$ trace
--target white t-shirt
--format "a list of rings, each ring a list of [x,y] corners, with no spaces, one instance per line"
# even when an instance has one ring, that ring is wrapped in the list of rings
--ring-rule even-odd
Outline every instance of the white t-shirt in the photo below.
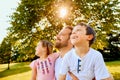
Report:
[[[95,76],[96,80],[99,80],[107,78],[110,76],[108,70],[107,70],[104,62],[103,57],[101,53],[91,48],[90,49],[86,55],[82,58],[81,58],[75,53],[75,49],[72,49],[72,51],[65,55],[63,59],[63,62],[61,67],[60,74],[64,74],[63,75],[67,73],[69,71],[71,72],[79,78],[79,80],[92,80]]]
[[[61,59],[60,55],[56,60],[55,65],[55,76],[56,80],[60,80],[58,78],[60,74],[61,67],[63,59],[62,57]],[[72,80],[69,74],[66,75],[66,80]],[[71,50],[66,53],[66,54],[70,52],[72,49]]]

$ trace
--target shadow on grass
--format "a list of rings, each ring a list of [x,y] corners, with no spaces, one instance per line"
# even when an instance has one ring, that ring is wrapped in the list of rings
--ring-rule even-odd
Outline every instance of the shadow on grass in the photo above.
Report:
[[[17,63],[14,65],[10,66],[10,67],[9,71],[6,66],[6,70],[0,72],[0,78],[12,75],[14,75],[26,72],[31,70],[29,66],[29,63],[27,62],[28,63],[25,62],[21,63]]]
[[[113,73],[114,80],[120,80],[120,73]]]
[[[107,65],[111,67],[117,67],[118,66],[119,68],[120,64],[120,61],[112,61],[110,62],[106,62]]]

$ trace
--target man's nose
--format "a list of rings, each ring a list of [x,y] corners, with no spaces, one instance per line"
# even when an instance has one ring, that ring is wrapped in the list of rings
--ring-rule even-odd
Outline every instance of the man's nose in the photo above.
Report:
[[[72,34],[75,34],[75,31],[73,31]]]

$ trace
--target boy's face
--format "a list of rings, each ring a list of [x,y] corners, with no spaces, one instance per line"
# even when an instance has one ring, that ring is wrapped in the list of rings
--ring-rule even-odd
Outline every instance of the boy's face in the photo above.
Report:
[[[70,38],[71,40],[71,42],[73,45],[82,44],[87,41],[88,41],[88,36],[90,35],[86,35],[86,28],[87,27],[78,25],[76,26],[75,26],[73,30]]]

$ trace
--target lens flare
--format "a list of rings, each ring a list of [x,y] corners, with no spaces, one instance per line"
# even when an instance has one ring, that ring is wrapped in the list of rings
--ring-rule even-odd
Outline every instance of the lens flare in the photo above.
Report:
[[[61,7],[63,8],[60,8],[60,17],[63,18],[65,17],[67,13],[67,9],[65,7]]]

